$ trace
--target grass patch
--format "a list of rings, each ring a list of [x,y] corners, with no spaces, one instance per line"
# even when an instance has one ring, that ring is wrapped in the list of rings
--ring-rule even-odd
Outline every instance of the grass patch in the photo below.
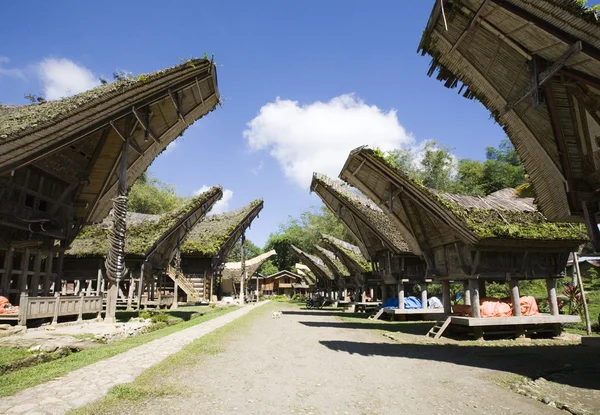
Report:
[[[141,345],[207,321],[235,310],[239,307],[222,308],[210,309],[203,315],[180,324],[169,326],[159,330],[129,338],[113,343],[94,348],[84,350],[70,355],[62,359],[44,363],[2,376],[2,388],[0,388],[0,397],[9,396],[21,390],[41,384],[80,368],[99,361],[116,355]]]
[[[262,314],[270,313],[274,303],[270,303],[254,310],[232,322],[196,340],[186,346],[179,352],[170,356],[162,362],[145,371],[133,382],[113,387],[105,397],[82,408],[69,412],[69,415],[118,414],[136,412],[139,408],[140,403],[149,399],[170,396],[184,396],[190,394],[185,386],[171,380],[174,374],[180,375],[183,370],[194,370],[193,366],[198,364],[206,357],[222,353],[230,342],[246,334],[250,325],[256,317]],[[158,383],[157,379],[162,379]]]
[[[32,355],[30,352],[25,349],[21,349],[13,348],[2,347],[0,350],[0,367],[28,357]]]

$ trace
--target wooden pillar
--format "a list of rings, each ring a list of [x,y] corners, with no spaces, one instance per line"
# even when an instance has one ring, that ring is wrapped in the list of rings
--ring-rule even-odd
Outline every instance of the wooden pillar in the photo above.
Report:
[[[384,282],[381,287],[382,295],[382,302],[385,303],[388,297],[387,286]]]
[[[464,304],[467,305],[471,305],[471,298],[470,285],[469,281],[463,281],[463,292]]]
[[[133,272],[130,272],[130,281],[127,299],[127,310],[131,310],[132,308],[132,304],[133,298],[135,291],[135,280],[133,277]]]
[[[469,282],[471,294],[472,317],[479,318],[481,317],[480,308],[479,285],[477,280],[471,279]]]
[[[64,251],[62,248],[59,252],[58,257],[57,272],[55,278],[54,293],[60,293],[62,289],[62,278],[63,274],[64,258]]]
[[[427,288],[427,284],[424,282],[420,284],[421,290],[421,295],[422,309],[427,309],[428,307]]]
[[[81,280],[77,279],[79,280],[76,280],[74,291],[75,295],[79,295],[81,290]]]
[[[116,302],[118,294],[118,282],[109,280],[107,282],[108,289],[107,287],[107,300],[106,305],[105,316],[104,321],[108,323],[116,323]]]
[[[559,311],[556,291],[555,284],[555,279],[551,278],[547,278],[546,283],[548,294],[548,301],[551,315],[555,316],[559,315]]]
[[[513,305],[513,316],[517,317],[521,316],[520,301],[519,285],[519,281],[515,279],[511,279],[509,282],[510,289],[511,293],[511,297]]]
[[[59,291],[55,291],[55,300],[53,317],[52,324],[57,324],[60,310],[60,303],[61,299],[60,290]]]
[[[144,262],[141,267],[139,280],[138,284],[137,303],[137,311],[141,310],[141,300],[144,284],[144,274],[146,266],[146,263]]]
[[[4,272],[0,284],[0,291],[4,296],[8,298],[12,275],[13,263],[14,251],[14,247],[9,247],[5,254],[4,263]]]
[[[32,276],[31,283],[29,289],[29,297],[35,297],[39,296],[39,286],[41,270],[42,258],[42,252],[38,249],[35,254],[34,265],[34,275]]]
[[[485,282],[486,281],[482,279],[478,279],[478,283],[479,295],[480,298],[484,298],[487,297],[487,292]]]
[[[172,303],[171,309],[177,309],[178,305],[178,277],[179,279],[178,275],[174,281],[174,292],[173,305]]]
[[[574,267],[576,271],[577,275],[578,286],[580,291],[586,325],[586,329],[587,335],[592,335],[591,325],[588,307],[586,299],[585,289],[584,288],[582,276],[580,270],[577,251],[573,253],[574,263]]]
[[[93,284],[93,280],[91,279],[90,278],[87,282],[86,290],[85,294],[86,296],[90,296],[92,295],[93,287],[92,289]]]
[[[399,309],[404,309],[404,303],[405,291],[404,284],[403,282],[399,282],[398,285],[398,298],[399,306],[398,304]]]
[[[77,321],[82,321],[83,319],[83,313],[85,300],[85,296],[83,294],[79,294],[78,312],[78,316]]]
[[[241,237],[241,266],[240,289],[240,297],[239,301],[240,305],[244,305],[244,284],[246,276],[247,271],[246,270],[246,242],[245,231]]]
[[[214,283],[214,275],[211,271],[210,281],[210,285],[209,300],[208,298],[209,303],[212,303],[213,301]]]
[[[20,272],[21,272],[19,277],[18,284],[19,294],[21,295],[27,291],[27,283],[29,267],[30,252],[29,248],[25,248],[25,249],[22,255],[21,261]]]
[[[97,274],[97,278],[96,295],[99,296],[103,293],[103,285],[102,264],[100,264]]]
[[[372,302],[375,298],[374,289],[372,286],[370,289],[370,293],[369,291],[371,300]]]
[[[443,280],[442,283],[442,298],[444,310],[445,315],[449,315],[452,313],[451,304],[450,284],[450,280]]]
[[[20,309],[18,319],[18,325],[20,325],[25,326],[27,321],[28,301],[28,295],[26,291],[21,293],[19,301],[19,305]]]

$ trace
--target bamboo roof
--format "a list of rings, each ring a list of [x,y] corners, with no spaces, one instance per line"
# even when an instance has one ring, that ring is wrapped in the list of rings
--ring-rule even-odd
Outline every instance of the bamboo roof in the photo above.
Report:
[[[304,263],[317,278],[325,280],[333,280],[335,277],[333,272],[322,260],[322,259],[314,255],[312,255],[304,251],[293,245],[292,244],[292,248],[297,257]]]
[[[336,255],[335,253],[321,246],[315,246],[316,250],[316,254],[325,264],[333,273],[336,278],[346,278],[350,276],[350,273],[348,269],[343,263]]]
[[[321,245],[322,245],[335,253],[338,258],[344,263],[349,270],[360,273],[367,273],[372,271],[371,263],[364,257],[359,247],[337,238],[327,235],[322,235]]]
[[[316,276],[314,275],[310,269],[310,268],[305,265],[300,263],[296,263],[294,267],[295,267],[296,271],[300,277],[302,277],[304,282],[305,282],[309,285],[315,285],[317,280]]]
[[[171,261],[176,250],[186,238],[193,227],[199,222],[218,200],[222,198],[222,186],[216,186],[193,198],[182,207],[171,212],[161,215],[150,215],[131,212],[127,212],[127,225],[125,251],[126,256],[144,258],[150,261],[158,268],[166,267]],[[72,243],[70,249],[66,251],[66,255],[76,257],[106,257],[109,247],[109,236],[112,231],[113,223],[111,214],[102,223],[85,226],[80,234]]]
[[[252,276],[269,258],[276,255],[276,250],[272,250],[265,253],[256,256],[256,257],[246,260],[246,271],[248,276]],[[226,262],[221,274],[223,279],[231,279],[236,283],[240,283],[242,272],[242,262]]]
[[[364,196],[341,181],[331,179],[324,175],[314,172],[310,190],[316,193],[330,210],[339,218],[357,240],[364,256],[370,259],[375,257],[377,252],[386,249],[398,254],[412,254],[412,253],[400,230],[372,200]]]
[[[359,148],[351,152],[340,176],[377,200],[388,203],[388,217],[412,236],[410,240],[417,244],[417,249],[428,249],[432,247],[460,241],[469,244],[483,243],[488,244],[500,243],[504,245],[519,240],[538,246],[545,241],[553,241],[566,247],[575,246],[585,239],[583,227],[578,224],[549,222],[537,210],[531,199],[518,199],[513,189],[500,191],[483,198],[458,195],[439,194],[413,181],[404,173],[388,164],[379,152],[364,148]]]
[[[7,174],[28,164],[62,179],[69,191],[67,198],[73,206],[73,222],[76,226],[69,239],[74,238],[79,226],[102,221],[112,207],[111,199],[116,196],[119,175],[115,173],[119,164],[125,138],[129,137],[130,143],[127,158],[127,185],[131,186],[138,177],[165,148],[185,131],[189,125],[213,110],[220,101],[215,64],[207,59],[193,59],[174,67],[133,78],[122,79],[64,99],[22,106],[0,106],[0,185],[7,183]]]
[[[486,106],[510,138],[522,160],[532,185],[540,211],[550,219],[560,221],[581,220],[583,202],[594,202],[593,210],[597,209],[596,193],[600,188],[600,149],[595,139],[600,133],[600,52],[600,25],[596,14],[573,0],[447,0],[443,2],[444,14],[437,0],[418,49],[433,58],[429,75],[434,75],[449,88],[459,87],[465,97],[477,99]]]
[[[210,215],[196,225],[192,230],[188,238],[182,246],[182,255],[198,257],[212,258],[216,258],[224,262],[233,248],[235,244],[257,216],[263,207],[263,200],[257,199],[249,204],[241,208],[220,214]]]

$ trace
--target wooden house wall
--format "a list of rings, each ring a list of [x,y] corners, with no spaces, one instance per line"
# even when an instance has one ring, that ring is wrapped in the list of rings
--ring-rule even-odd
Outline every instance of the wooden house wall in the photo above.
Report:
[[[213,263],[212,265],[213,257],[192,257],[182,256],[181,261],[181,268],[184,274],[203,274],[206,270],[206,272],[210,272],[213,268]]]

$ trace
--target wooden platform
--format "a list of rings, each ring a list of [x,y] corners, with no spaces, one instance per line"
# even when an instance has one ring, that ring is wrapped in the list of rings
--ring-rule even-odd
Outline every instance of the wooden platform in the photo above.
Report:
[[[580,316],[566,315],[561,315],[555,316],[548,314],[542,314],[537,316],[504,317],[494,318],[478,318],[472,317],[452,316],[451,324],[453,324],[471,327],[498,326],[529,325],[577,323],[581,321]]]
[[[415,315],[424,314],[444,314],[443,308],[423,309],[401,309],[384,309],[386,314],[401,315],[408,315],[417,314]]]

